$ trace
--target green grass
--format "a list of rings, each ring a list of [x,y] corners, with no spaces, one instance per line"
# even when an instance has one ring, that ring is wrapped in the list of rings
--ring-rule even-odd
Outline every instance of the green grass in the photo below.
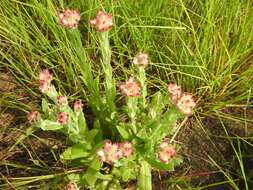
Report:
[[[0,103],[1,112],[5,112],[8,108],[17,109],[24,112],[38,105],[40,96],[37,83],[38,72],[42,68],[49,68],[54,74],[57,85],[62,92],[71,96],[72,100],[78,97],[86,99],[91,96],[80,77],[85,75],[88,81],[92,77],[86,72],[89,68],[94,75],[100,77],[101,89],[103,89],[103,82],[104,74],[99,64],[98,41],[94,31],[87,24],[89,19],[95,16],[97,10],[104,9],[114,15],[115,25],[110,33],[112,49],[112,64],[117,81],[124,80],[134,72],[131,65],[132,57],[140,51],[146,52],[151,56],[152,63],[148,70],[149,86],[156,88],[164,88],[168,82],[175,82],[183,86],[185,90],[192,92],[198,101],[197,118],[209,115],[215,116],[220,115],[224,118],[231,119],[231,115],[227,115],[219,110],[223,109],[240,107],[250,109],[253,81],[253,68],[252,64],[253,52],[253,30],[252,26],[253,20],[253,3],[249,0],[173,0],[169,1],[163,0],[147,0],[133,1],[129,0],[113,1],[102,1],[93,0],[81,1],[61,0],[57,1],[49,0],[1,0],[0,9],[0,72],[8,72],[15,77],[20,89],[24,89],[25,97],[18,99],[15,92],[1,92]],[[57,12],[68,7],[80,10],[82,18],[78,31],[69,31],[57,25]],[[248,123],[252,123],[248,116],[234,119]],[[46,175],[42,180],[51,179],[53,174]],[[24,104],[24,99],[29,100],[32,104]],[[240,160],[240,155],[235,152],[235,156]],[[83,47],[83,53],[80,52],[81,43]],[[18,184],[22,183],[17,179]]]

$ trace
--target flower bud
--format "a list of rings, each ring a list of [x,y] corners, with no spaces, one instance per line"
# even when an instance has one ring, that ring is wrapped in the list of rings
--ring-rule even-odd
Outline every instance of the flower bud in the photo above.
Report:
[[[69,120],[69,118],[68,114],[64,112],[60,112],[57,117],[57,121],[61,124],[67,124]]]
[[[67,103],[67,98],[66,97],[61,95],[62,96],[58,96],[57,99],[57,104],[61,106],[64,105],[68,104]]]
[[[77,112],[81,112],[82,110],[83,105],[81,100],[77,100],[76,102],[75,100],[74,107],[74,111]]]

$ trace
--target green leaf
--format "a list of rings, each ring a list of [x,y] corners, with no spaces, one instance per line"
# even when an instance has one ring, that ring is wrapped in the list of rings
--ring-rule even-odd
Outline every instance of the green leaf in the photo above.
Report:
[[[45,114],[49,114],[50,110],[50,108],[49,108],[47,100],[44,98],[42,100],[42,110]]]
[[[172,161],[167,164],[165,163],[160,162],[154,159],[149,158],[145,158],[146,161],[153,167],[160,170],[174,171],[174,163]]]
[[[172,160],[172,161],[174,165],[175,166],[176,166],[180,165],[183,161],[183,159],[179,157],[174,157]]]
[[[145,161],[141,161],[140,164],[140,172],[138,180],[138,184],[139,190],[152,190],[152,184],[151,169],[149,163],[148,163]]]
[[[112,180],[112,175],[106,175],[99,173],[97,175],[98,178],[104,180],[108,180],[108,181]]]
[[[100,176],[99,174],[99,170],[101,166],[101,164],[98,158],[96,157],[91,163],[89,167],[83,177],[86,181],[89,186],[93,188],[97,180]]]
[[[126,168],[121,168],[120,171],[121,169],[122,178],[124,182],[127,182],[131,176],[132,169]]]
[[[152,98],[152,100],[149,106],[150,110],[149,108],[149,116],[154,119],[154,118],[159,117],[162,112],[164,107],[168,104],[168,97],[164,95],[160,92],[157,92]]]
[[[70,181],[79,182],[80,180],[80,174],[75,173],[71,173],[67,175],[68,180]]]
[[[38,127],[45,131],[52,130],[58,130],[62,128],[63,128],[63,126],[57,122],[52,121],[48,120],[42,120],[37,124],[37,128]]]
[[[87,134],[87,141],[88,143],[92,143],[95,137],[98,135],[99,131],[98,129],[94,129],[90,130]]]
[[[88,157],[89,155],[89,154],[85,148],[82,144],[75,144],[75,145],[65,150],[61,156],[61,159],[66,160],[75,160],[73,159]]]
[[[87,125],[86,120],[84,116],[83,112],[81,112],[78,117],[78,125],[80,132],[80,134],[85,135],[85,134],[87,130]]]
[[[96,186],[94,190],[105,190],[109,188],[107,188],[109,181],[101,181],[100,183],[96,184]]]
[[[162,118],[162,123],[164,124],[171,125],[175,123],[178,119],[182,117],[182,114],[175,109],[169,109],[164,115],[163,120]]]
[[[126,140],[130,138],[130,135],[127,130],[126,130],[124,126],[120,125],[119,125],[115,127],[119,130],[118,131],[122,137],[122,138]]]
[[[156,126],[152,128],[152,135],[150,135],[149,139],[151,139],[155,141],[159,141],[160,140],[170,133],[172,131],[170,127],[181,117],[181,113],[180,115],[176,110],[172,109],[169,109],[164,115],[164,116],[160,122],[155,122],[151,125],[155,126],[154,125]]]

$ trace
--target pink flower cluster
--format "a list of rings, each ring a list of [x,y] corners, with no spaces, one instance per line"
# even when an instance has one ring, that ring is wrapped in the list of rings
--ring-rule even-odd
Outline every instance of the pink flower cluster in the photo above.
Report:
[[[61,124],[67,124],[69,120],[69,118],[68,114],[64,112],[60,112],[57,117],[57,121]]]
[[[53,79],[52,73],[51,75],[49,71],[50,70],[45,69],[41,71],[40,70],[39,79],[39,90],[43,93],[48,92],[46,91],[50,90],[51,86],[51,82]]]
[[[171,99],[176,105],[179,110],[183,113],[187,115],[192,115],[192,112],[193,110],[196,106],[196,104],[191,94],[187,93],[184,93],[181,88],[181,87],[175,84],[170,83],[169,85],[168,83],[167,89],[171,97]]]
[[[61,106],[64,105],[68,104],[67,103],[67,98],[65,96],[61,95],[62,96],[58,96],[57,99],[57,104]]]
[[[78,24],[78,22],[79,22],[81,18],[80,14],[77,10],[73,10],[67,9],[65,11],[61,12],[58,14],[59,20],[60,25],[61,25],[68,28],[73,29],[77,28]]]
[[[103,149],[100,149],[96,152],[99,157],[101,162],[106,162],[110,164],[112,164],[116,162],[120,159],[124,157],[128,157],[132,154],[133,150],[132,144],[128,142],[118,143],[113,143],[110,141],[106,141],[104,144],[104,145]]]
[[[74,111],[77,112],[81,112],[82,110],[83,105],[81,100],[77,100],[74,104]]]
[[[140,85],[134,80],[135,79],[131,77],[124,83],[119,84],[119,90],[122,95],[133,97],[138,96],[142,93],[140,92],[141,90]]]
[[[134,57],[133,61],[133,65],[134,64],[138,66],[142,66],[146,67],[148,65],[149,61],[149,59],[148,54],[143,53],[139,53]]]
[[[168,139],[164,139],[160,146],[159,157],[160,161],[166,163],[168,163],[174,156],[176,152],[175,146],[173,146],[169,145]]]
[[[99,32],[104,32],[108,31],[112,28],[113,24],[113,19],[112,14],[108,14],[102,11],[98,11],[98,12],[95,19],[90,20],[90,22],[91,26],[95,27]]]

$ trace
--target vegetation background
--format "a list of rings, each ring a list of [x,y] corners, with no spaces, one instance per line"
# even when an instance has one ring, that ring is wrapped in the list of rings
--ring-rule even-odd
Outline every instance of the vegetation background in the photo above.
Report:
[[[49,0],[1,0],[0,5],[0,148],[0,189],[18,188],[25,189],[29,187],[40,189],[50,187],[54,189],[61,189],[64,184],[63,177],[65,173],[78,172],[79,168],[70,168],[59,161],[59,155],[66,145],[65,138],[57,134],[39,131],[34,132],[27,130],[29,125],[26,120],[26,112],[39,107],[40,101],[40,96],[37,83],[38,73],[41,68],[49,68],[56,78],[55,82],[61,91],[71,96],[69,101],[90,96],[86,92],[80,79],[81,71],[78,62],[87,62],[91,64],[94,75],[103,77],[103,73],[98,63],[97,39],[87,23],[90,18],[94,16],[97,10],[104,9],[114,15],[115,25],[110,33],[111,43],[113,52],[112,63],[117,80],[125,79],[131,72],[132,57],[138,52],[142,51],[148,53],[152,61],[151,65],[148,69],[148,84],[151,90],[163,89],[168,82],[173,82],[182,85],[185,90],[193,93],[198,103],[194,116],[187,120],[177,137],[178,142],[182,144],[181,153],[184,157],[185,163],[171,175],[154,172],[154,186],[158,189],[242,189],[249,190],[253,188],[253,174],[250,169],[253,164],[252,146],[253,122],[252,118],[253,56],[253,2],[249,0],[147,0],[133,1],[129,0],[113,1],[85,0],[81,1],[69,0],[61,0],[57,1]],[[74,35],[57,25],[57,12],[67,8],[78,9],[81,13],[82,17],[79,27],[81,39],[88,56],[78,59],[73,42]],[[90,110],[86,110],[86,114],[90,114]]]

